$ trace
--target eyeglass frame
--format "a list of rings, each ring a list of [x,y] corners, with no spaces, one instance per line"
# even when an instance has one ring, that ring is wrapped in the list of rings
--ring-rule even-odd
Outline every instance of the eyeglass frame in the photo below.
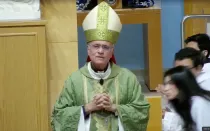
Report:
[[[108,51],[107,52],[114,48],[114,46],[103,45],[99,44],[90,44],[86,45],[89,46],[96,51],[100,49],[101,47],[104,51]]]

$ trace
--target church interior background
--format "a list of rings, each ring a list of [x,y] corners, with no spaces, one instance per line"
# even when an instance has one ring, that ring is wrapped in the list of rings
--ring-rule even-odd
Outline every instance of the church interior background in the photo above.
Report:
[[[89,10],[94,7],[96,3],[102,0],[40,0],[0,0],[0,131],[22,131],[26,130],[35,131],[50,131],[50,115],[54,104],[63,86],[64,82],[68,75],[84,65],[87,56],[85,38],[84,33],[81,26],[81,22]],[[143,0],[144,2],[138,0],[134,0],[137,3],[132,3],[133,0],[108,0],[112,6],[122,18],[123,28],[115,48],[115,56],[118,65],[129,69],[135,73],[142,86],[142,90],[151,104],[151,114],[148,127],[148,131],[161,131],[162,126],[161,121],[162,113],[161,108],[162,104],[160,95],[154,91],[155,87],[162,82],[162,73],[169,68],[173,66],[173,59],[174,55],[181,47],[181,23],[185,15],[196,14],[210,14],[210,2],[206,1],[186,0],[154,0],[154,4],[149,0]],[[200,32],[210,32],[209,19],[194,19],[186,22],[185,29],[186,30],[185,37]]]

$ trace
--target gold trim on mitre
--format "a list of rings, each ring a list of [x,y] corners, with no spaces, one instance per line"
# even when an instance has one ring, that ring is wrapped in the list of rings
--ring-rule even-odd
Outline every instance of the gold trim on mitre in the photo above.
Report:
[[[117,42],[120,32],[122,28],[122,25],[119,17],[113,9],[105,2],[101,2],[101,3],[91,10],[85,18],[82,25],[84,30],[87,42],[88,43],[92,41],[99,40],[108,41],[114,44]]]

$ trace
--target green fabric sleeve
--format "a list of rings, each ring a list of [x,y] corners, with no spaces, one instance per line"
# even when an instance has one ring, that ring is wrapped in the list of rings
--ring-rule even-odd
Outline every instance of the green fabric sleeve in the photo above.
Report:
[[[136,77],[132,77],[131,82],[128,86],[129,90],[128,93],[128,97],[127,104],[123,105],[121,105],[121,104],[117,106],[117,110],[121,121],[124,129],[126,131],[146,131],[149,118],[149,112],[150,106],[149,104],[142,93],[141,92],[141,87]]]
[[[81,109],[83,107],[75,105],[74,97],[74,93],[73,88],[74,90],[74,85],[73,85],[70,77],[69,79],[67,79],[64,85],[64,87],[58,99],[55,104],[52,114],[51,121],[52,130],[55,131],[77,131],[79,121],[80,117]]]

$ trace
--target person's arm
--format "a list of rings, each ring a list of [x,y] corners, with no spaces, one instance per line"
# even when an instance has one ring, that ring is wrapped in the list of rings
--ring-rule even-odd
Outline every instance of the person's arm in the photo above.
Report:
[[[82,106],[79,106],[75,105],[74,95],[73,89],[73,85],[71,79],[72,78],[68,78],[65,83],[64,86],[64,87],[59,97],[54,106],[54,107],[51,118],[52,118],[51,122],[52,130],[55,131],[68,131],[66,130],[73,131],[77,131],[78,125],[80,118]]]
[[[132,78],[130,78],[130,84],[126,85],[129,87],[127,87],[129,91],[127,93],[128,96],[124,96],[128,98],[127,103],[128,104],[123,104],[117,105],[117,112],[123,127],[125,131],[129,130],[138,131],[146,131],[149,118],[149,112],[150,106],[149,104],[142,93],[141,92],[141,87],[138,81],[135,76],[132,76]]]

